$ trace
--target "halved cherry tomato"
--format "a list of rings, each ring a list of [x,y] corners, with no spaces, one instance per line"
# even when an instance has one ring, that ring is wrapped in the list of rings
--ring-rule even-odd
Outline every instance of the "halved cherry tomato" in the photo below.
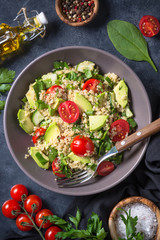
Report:
[[[12,199],[5,201],[2,206],[2,212],[4,216],[8,218],[12,218],[12,219],[17,217],[17,215],[21,212],[21,208],[18,202]]]
[[[71,144],[71,151],[75,154],[79,156],[84,156],[85,154],[90,155],[92,155],[94,151],[94,144],[90,138],[83,136],[79,135],[77,136],[76,136],[73,140]]]
[[[42,207],[42,201],[40,197],[36,195],[29,195],[25,201],[24,202],[24,208],[25,208],[27,212],[31,213],[33,212],[35,213],[39,211]]]
[[[26,187],[24,185],[20,184],[17,184],[15,185],[11,188],[10,193],[12,198],[17,201],[21,201],[28,196],[28,191]]]
[[[24,231],[29,231],[33,228],[33,224],[32,222],[26,214],[21,214],[17,217],[16,222],[16,224],[19,230]],[[32,216],[32,220],[34,221],[34,219]]]
[[[79,117],[79,109],[77,105],[72,101],[66,101],[62,103],[61,103],[58,109],[59,114],[63,121],[69,123],[71,123],[76,122]]]
[[[100,80],[94,79],[90,79],[86,81],[83,86],[82,90],[86,90],[85,89],[88,91],[93,90],[91,91],[97,92],[97,86],[100,82]]]
[[[124,139],[128,134],[130,129],[129,124],[128,122],[122,119],[119,119],[112,123],[109,131],[111,140],[114,142],[120,141]]]
[[[55,158],[53,161],[52,166],[53,173],[57,176],[61,178],[65,177],[65,174],[62,173],[60,169],[59,164],[60,159],[59,158]]]
[[[105,176],[111,173],[115,168],[114,164],[112,162],[108,161],[105,161],[101,163],[98,167],[97,172],[99,176]]]
[[[55,236],[57,233],[62,231],[59,227],[55,226],[51,226],[50,229],[49,227],[45,233],[45,240],[53,240],[57,239]]]
[[[48,209],[42,209],[36,214],[35,219],[36,224],[39,228],[41,226],[43,228],[47,228],[51,226],[53,224],[48,220],[47,220],[42,219],[46,216],[53,215],[53,213]]]
[[[147,37],[152,37],[159,33],[160,29],[160,24],[158,20],[158,19],[153,16],[149,15],[145,15],[147,16],[143,16],[140,21],[139,23],[139,27],[142,34]]]
[[[42,128],[38,128],[34,133],[33,137],[32,135],[32,140],[34,144],[37,143],[37,140],[39,137],[44,135],[46,131],[46,129]]]
[[[54,85],[52,86],[48,89],[47,90],[45,94],[57,93],[56,92],[57,90],[64,89],[60,86],[58,85]]]

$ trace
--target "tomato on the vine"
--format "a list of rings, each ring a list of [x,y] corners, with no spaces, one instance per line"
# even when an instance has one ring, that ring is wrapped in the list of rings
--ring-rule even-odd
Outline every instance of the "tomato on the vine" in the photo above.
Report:
[[[37,140],[39,137],[44,135],[46,131],[46,129],[41,127],[42,128],[39,128],[35,131],[33,137],[32,135],[32,140],[34,144],[37,143]]]
[[[153,16],[150,15],[146,15],[142,17],[139,23],[139,27],[142,34],[146,37],[152,37],[159,33],[160,29],[160,24],[157,18]]]
[[[48,209],[42,209],[36,214],[35,219],[36,224],[39,228],[41,226],[43,228],[47,228],[51,226],[52,224],[50,221],[46,220],[43,219],[43,217],[51,215],[53,215],[53,213]]]
[[[79,156],[83,156],[82,157],[86,154],[88,155],[92,155],[94,151],[94,144],[90,138],[83,136],[80,135],[76,136],[73,140],[71,144],[71,151],[75,154]]]
[[[86,81],[83,86],[82,90],[86,90],[85,89],[88,91],[93,90],[91,91],[97,92],[97,87],[100,82],[100,80],[94,79],[90,79]]]
[[[55,93],[61,89],[61,90],[64,89],[60,86],[58,85],[54,85],[49,88],[47,90],[45,94],[50,94]]]
[[[61,103],[58,108],[58,111],[60,116],[64,122],[71,123],[76,122],[79,117],[80,111],[79,113],[79,109],[77,105],[77,104],[72,101],[66,101],[62,103]]]
[[[2,206],[2,212],[5,217],[10,218],[16,218],[19,213],[21,212],[21,208],[18,202],[12,199],[5,201]]]
[[[114,142],[120,141],[124,139],[128,134],[130,129],[129,123],[126,120],[120,119],[118,120],[117,120],[111,124],[111,126],[109,130],[111,140]]]
[[[21,214],[17,217],[16,222],[16,224],[19,230],[24,231],[30,231],[34,226],[32,222],[26,214]],[[32,216],[33,222],[34,220]]]
[[[20,184],[17,184],[13,186],[10,191],[10,194],[13,199],[17,201],[21,201],[27,197],[28,195],[28,191],[26,187],[24,185]]]
[[[59,158],[55,158],[53,161],[52,166],[53,173],[57,176],[61,178],[65,177],[65,173],[64,175],[60,169],[60,168],[59,164],[60,160]]]
[[[40,197],[36,195],[29,195],[24,202],[24,208],[25,208],[27,212],[31,213],[33,212],[35,213],[39,211],[42,207],[42,201]]]
[[[114,164],[112,162],[108,161],[105,161],[101,163],[98,167],[97,172],[99,176],[106,176],[112,172],[115,168]]]
[[[59,227],[55,226],[51,226],[50,229],[49,227],[45,233],[45,240],[54,240],[57,238],[55,236],[57,233],[62,231]]]

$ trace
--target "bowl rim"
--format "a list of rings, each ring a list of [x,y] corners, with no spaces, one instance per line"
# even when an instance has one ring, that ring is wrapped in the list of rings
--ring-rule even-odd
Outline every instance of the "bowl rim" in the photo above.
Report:
[[[160,210],[156,205],[155,203],[148,199],[144,197],[140,196],[132,196],[123,199],[116,204],[113,208],[110,214],[108,219],[108,223],[110,234],[113,240],[118,240],[117,231],[116,233],[115,221],[114,223],[116,216],[117,212],[118,212],[117,208],[122,208],[129,204],[139,203],[143,204],[147,206],[155,213],[157,220],[158,225],[157,226],[157,231],[155,236],[153,240],[159,240],[160,236]]]
[[[53,188],[41,182],[41,183],[33,176],[28,172],[18,160],[16,157],[14,152],[11,147],[8,135],[7,126],[7,114],[8,104],[12,91],[21,77],[24,73],[31,65],[48,56],[49,55],[59,51],[68,50],[73,50],[73,49],[77,50],[81,49],[86,50],[95,51],[99,53],[106,54],[110,57],[114,59],[124,66],[130,71],[131,71],[134,76],[139,79],[139,83],[141,86],[144,92],[147,102],[147,106],[149,114],[149,122],[151,122],[152,116],[151,106],[149,100],[148,96],[143,84],[142,83],[139,78],[133,70],[125,63],[120,59],[107,51],[92,47],[84,46],[76,46],[72,45],[74,46],[67,46],[58,48],[48,51],[31,61],[19,74],[13,83],[6,100],[6,106],[4,110],[3,122],[5,139],[6,139],[7,145],[12,156],[15,161],[20,168],[27,176],[28,177],[41,186],[51,191],[66,195],[77,196],[84,196],[99,193],[112,188],[118,184],[119,184],[131,174],[140,162],[146,151],[149,141],[150,138],[147,139],[144,146],[143,145],[143,150],[140,155],[138,160],[134,165],[121,179],[116,181],[109,186],[110,187],[103,186],[103,187],[99,189],[86,192],[85,193],[78,191],[73,192],[72,190],[68,188],[64,193],[63,188],[54,189],[53,191]]]

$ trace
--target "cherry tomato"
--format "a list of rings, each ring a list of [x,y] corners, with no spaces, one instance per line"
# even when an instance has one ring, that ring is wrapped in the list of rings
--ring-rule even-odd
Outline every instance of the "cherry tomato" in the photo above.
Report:
[[[35,213],[39,211],[42,207],[42,201],[39,196],[35,195],[29,195],[24,202],[24,208],[25,208],[27,212],[31,213],[33,212]]]
[[[105,176],[111,173],[115,168],[114,164],[112,162],[108,161],[105,161],[101,163],[98,167],[97,172],[99,176]]]
[[[152,37],[159,33],[160,28],[160,24],[158,20],[158,19],[153,16],[149,15],[145,15],[147,16],[143,16],[140,21],[139,23],[139,27],[142,34],[147,37]]]
[[[110,133],[110,137],[113,142],[115,142],[123,140],[128,134],[130,129],[129,124],[128,122],[122,119],[120,119],[112,123],[109,131]]]
[[[33,224],[32,222],[26,214],[21,214],[17,217],[16,222],[16,224],[19,230],[24,231],[29,231],[33,228]],[[33,217],[32,218],[34,221]]]
[[[91,91],[97,92],[97,86],[100,82],[100,80],[94,79],[90,79],[86,81],[83,86],[82,90],[86,90],[85,89],[88,91],[93,90]]]
[[[21,212],[21,208],[18,202],[12,199],[5,201],[2,206],[2,212],[4,216],[8,218],[12,218],[12,219],[17,217],[20,212]]]
[[[37,143],[37,140],[39,137],[44,135],[46,131],[47,130],[43,128],[39,128],[34,132],[34,136],[33,134],[32,139],[34,144]]]
[[[56,93],[58,90],[63,89],[61,86],[57,85],[54,85],[52,86],[48,89],[47,90],[45,94],[49,94]]]
[[[28,196],[28,192],[27,188],[23,185],[22,184],[19,184],[15,185],[11,188],[10,193],[12,198],[17,201],[21,201]]]
[[[60,159],[59,158],[55,158],[53,161],[52,166],[53,173],[57,176],[61,178],[65,177],[65,174],[62,173],[59,167],[59,163]]]
[[[53,215],[53,213],[48,209],[42,209],[36,214],[35,221],[37,226],[39,227],[41,226],[43,228],[47,228],[51,226],[52,224],[51,222],[47,220],[43,220],[43,217],[46,216]]]
[[[54,240],[57,238],[55,236],[57,233],[62,231],[59,227],[55,226],[51,226],[53,227],[48,228],[46,232],[45,233],[45,240]]]
[[[59,114],[63,121],[69,123],[71,123],[76,122],[79,117],[79,109],[77,105],[72,101],[66,101],[62,103],[61,103],[58,109]]]
[[[73,140],[71,144],[71,151],[75,154],[79,156],[84,156],[85,154],[90,155],[92,155],[94,151],[94,144],[90,138],[83,136],[79,135],[77,136],[76,136]]]

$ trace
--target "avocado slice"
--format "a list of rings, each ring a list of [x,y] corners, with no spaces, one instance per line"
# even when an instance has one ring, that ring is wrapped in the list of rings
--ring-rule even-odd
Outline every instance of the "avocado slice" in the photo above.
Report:
[[[68,154],[68,157],[73,161],[81,162],[81,163],[85,164],[90,163],[90,158],[88,157],[80,157],[76,155],[72,152]]]
[[[101,129],[105,124],[108,117],[108,115],[97,115],[95,116],[89,116],[89,123],[90,131],[95,131]]]
[[[21,127],[26,133],[30,134],[32,133],[34,129],[34,125],[31,120],[30,116],[30,112],[28,112],[22,109],[19,109],[18,113],[17,114],[17,118],[18,116],[19,123]]]
[[[117,101],[122,107],[123,108],[125,108],[126,104],[127,106],[128,100],[128,88],[124,81],[125,80],[121,80],[114,89],[115,96]]]
[[[85,69],[92,71],[94,70],[95,63],[94,63],[90,61],[84,61],[80,63],[79,63],[76,68],[76,70],[80,72],[84,72],[84,70],[87,70]]]
[[[60,134],[60,132],[59,127],[58,127],[56,122],[52,122],[54,123],[50,124],[45,133],[44,138],[46,143],[53,142],[56,138],[57,140],[57,138]]]
[[[86,114],[91,115],[89,114],[93,112],[93,111],[91,103],[82,95],[77,92],[76,92],[74,97],[74,101],[82,111],[86,112]]]
[[[58,109],[59,105],[63,102],[65,101],[61,98],[56,98],[56,99],[55,103],[51,106],[50,113],[51,116],[53,116]]]
[[[133,117],[133,113],[132,112],[128,106],[127,105],[125,109],[126,115],[126,117],[131,118],[129,117]]]
[[[48,169],[50,167],[49,158],[36,147],[30,147],[30,148],[29,152],[31,156],[37,164],[38,166],[44,169]]]
[[[36,107],[35,103],[37,99],[36,97],[36,94],[34,90],[33,86],[35,83],[31,84],[30,84],[28,92],[26,93],[26,97],[28,101],[31,108],[33,109],[37,108]]]

